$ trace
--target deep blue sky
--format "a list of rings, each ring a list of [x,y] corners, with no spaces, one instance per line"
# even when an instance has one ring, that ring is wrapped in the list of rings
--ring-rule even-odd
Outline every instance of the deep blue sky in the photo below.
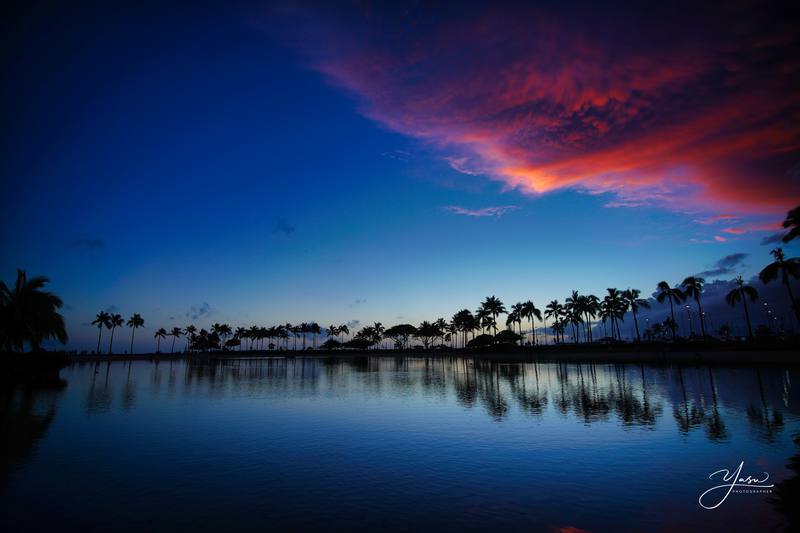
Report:
[[[420,109],[401,109],[382,96],[393,91],[390,79],[366,87],[352,71],[319,52],[335,42],[316,25],[299,24],[296,34],[281,28],[285,12],[254,4],[234,8],[168,7],[154,4],[135,7],[19,7],[3,24],[3,60],[7,81],[2,87],[1,174],[5,201],[0,216],[0,277],[11,280],[17,267],[52,278],[51,288],[63,297],[73,348],[92,348],[96,330],[86,325],[101,308],[144,315],[147,327],[141,343],[152,343],[152,328],[224,321],[238,326],[315,320],[323,325],[350,321],[417,322],[475,307],[486,295],[495,294],[508,303],[531,298],[541,307],[552,298],[563,299],[573,289],[601,294],[608,286],[637,287],[649,293],[662,278],[672,282],[709,268],[722,257],[739,252],[751,254],[733,269],[750,276],[768,259],[762,226],[781,220],[782,207],[734,210],[731,225],[705,219],[731,211],[708,200],[681,208],[640,193],[626,194],[624,182],[603,189],[594,182],[548,189],[541,195],[512,183],[502,171],[474,164],[487,153],[447,150],[453,125],[434,131],[420,121]],[[747,228],[745,233],[724,233],[725,227]],[[396,123],[407,111],[409,122]],[[401,94],[414,98],[406,85]]]

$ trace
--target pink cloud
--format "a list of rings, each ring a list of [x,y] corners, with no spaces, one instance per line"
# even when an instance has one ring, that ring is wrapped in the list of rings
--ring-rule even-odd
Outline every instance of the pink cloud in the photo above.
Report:
[[[720,242],[726,242],[727,240],[726,238],[718,235],[715,235],[714,238],[715,241]]]
[[[683,17],[677,9],[627,22],[600,11],[573,13],[531,8],[463,10],[461,16],[433,16],[424,6],[397,13],[367,12],[334,18],[323,16],[310,25],[317,36],[324,35],[324,49],[301,44],[311,58],[313,67],[358,99],[360,112],[388,128],[416,138],[440,150],[454,169],[470,174],[480,173],[532,196],[563,189],[613,196],[607,207],[659,206],[679,210],[729,209],[745,214],[778,214],[800,201],[800,184],[790,171],[800,149],[800,93],[796,89],[800,74],[791,27],[764,25],[758,9],[719,9]],[[722,214],[712,223],[734,215]]]

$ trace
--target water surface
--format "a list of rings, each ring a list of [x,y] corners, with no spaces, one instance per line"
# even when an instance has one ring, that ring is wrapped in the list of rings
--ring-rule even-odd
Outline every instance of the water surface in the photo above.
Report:
[[[57,389],[4,392],[0,406],[6,452],[0,475],[0,522],[17,529],[130,530],[145,528],[208,530],[392,530],[623,531],[771,531],[786,528],[786,516],[779,511],[781,497],[798,479],[787,465],[800,451],[796,443],[800,405],[793,387],[800,377],[796,368],[651,367],[636,365],[568,364],[503,364],[467,359],[378,358],[332,361],[307,357],[206,361],[76,363],[60,373],[67,385]],[[701,509],[697,496],[715,484],[707,478],[715,469],[734,468],[744,461],[744,473],[767,473],[778,486],[771,494],[732,494],[716,510]]]

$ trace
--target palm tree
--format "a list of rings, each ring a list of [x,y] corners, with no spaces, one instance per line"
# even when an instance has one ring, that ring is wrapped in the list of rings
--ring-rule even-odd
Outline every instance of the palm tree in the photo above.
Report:
[[[167,331],[162,327],[157,330],[154,335],[154,339],[155,337],[157,341],[157,349],[156,353],[160,353],[160,341],[167,336]]]
[[[484,302],[482,303],[482,307],[492,316],[493,322],[493,326],[495,337],[497,333],[496,319],[498,315],[506,313],[506,309],[503,304],[499,299],[494,296],[491,296],[486,298]]]
[[[586,318],[588,339],[589,342],[593,342],[592,321],[600,310],[600,300],[596,295],[590,294],[582,297],[581,306],[582,309]]]
[[[315,351],[317,347],[317,335],[320,334],[322,330],[318,323],[312,321],[309,325],[309,330],[312,335],[313,347]]]
[[[138,327],[142,327],[144,325],[144,321],[140,314],[136,313],[128,320],[127,325],[128,327],[132,328],[131,341],[131,346],[130,353],[133,354],[133,346],[135,331]]]
[[[650,304],[648,300],[639,298],[641,291],[637,289],[628,289],[622,292],[622,298],[630,308],[633,316],[637,338],[637,342],[641,342],[641,339],[638,325],[637,314],[640,308],[650,309]]]
[[[726,295],[725,300],[731,307],[735,307],[736,303],[741,301],[744,307],[745,316],[748,329],[748,338],[752,340],[753,337],[748,308],[746,302],[748,297],[751,301],[755,301],[759,298],[756,289],[751,286],[745,284],[741,275],[736,278],[737,287],[733,289]]]
[[[788,212],[787,216],[782,225],[785,228],[791,228],[786,235],[784,235],[782,239],[784,243],[788,243],[799,236],[800,236],[800,206],[797,206]]]
[[[98,336],[98,340],[96,353],[99,355],[100,353],[100,346],[102,330],[103,327],[110,327],[110,323],[111,315],[105,311],[100,311],[96,316],[95,320],[92,321],[91,324],[97,326],[99,330]]]
[[[239,340],[239,351],[243,350],[242,349],[242,342],[247,336],[247,329],[241,326],[237,327],[234,334],[236,339]]]
[[[673,342],[676,338],[676,329],[677,325],[674,314],[674,303],[680,304],[684,300],[684,296],[681,290],[676,287],[672,289],[666,281],[660,281],[657,286],[658,293],[656,298],[659,303],[663,303],[665,299],[668,300],[670,305],[671,319],[671,327]]]
[[[581,298],[578,291],[573,290],[570,297],[565,299],[565,308],[571,317],[581,316],[582,312],[581,305]],[[569,320],[573,326],[573,334],[575,337],[575,343],[579,342],[578,335],[578,331],[576,328],[578,321],[574,320]]]
[[[344,335],[349,335],[350,333],[349,327],[345,324],[338,326],[337,330],[340,335],[342,335],[341,342],[345,341],[344,340]]]
[[[543,319],[541,310],[537,308],[531,300],[528,300],[522,304],[522,316],[529,319],[531,325],[532,337],[532,341],[533,345],[537,345],[537,342],[534,319],[538,319],[540,322]]]
[[[700,299],[705,282],[704,278],[695,276],[689,276],[683,280],[682,284],[684,291],[685,298],[694,298],[697,304],[700,321],[702,337],[704,339],[706,338],[705,327],[705,321]]]
[[[563,306],[556,300],[552,300],[545,308],[545,318],[551,318],[554,322],[558,322],[564,311]],[[558,330],[554,328],[553,332],[556,336],[555,341],[559,340],[557,335]],[[547,327],[546,322],[545,324],[545,330]]]
[[[24,270],[18,269],[16,282],[13,292],[4,282],[0,281],[0,348],[23,350],[25,341],[29,343],[32,351],[37,352],[42,341],[53,338],[64,344],[68,340],[63,317],[58,311],[63,305],[62,300],[53,293],[40,290],[50,281],[47,277],[39,276],[28,279]]]
[[[800,308],[797,303],[793,294],[790,283],[790,279],[796,279],[800,278],[800,258],[792,258],[786,259],[782,248],[776,248],[770,252],[775,260],[764,268],[759,274],[759,278],[764,284],[769,283],[775,280],[780,276],[782,283],[786,286],[789,296],[792,309],[799,323],[800,321]],[[796,213],[795,221],[800,218],[800,214]],[[800,207],[793,209],[793,211],[800,211]]]
[[[506,323],[507,328],[514,332],[514,324],[519,324],[520,330],[521,331],[522,316],[521,315],[522,309],[521,311],[522,303],[518,303],[511,306],[512,310],[508,313]]]
[[[169,334],[169,335],[173,337],[173,339],[171,349],[171,353],[174,353],[174,347],[176,339],[181,336],[183,332],[181,328],[177,327],[174,327]]]
[[[620,291],[615,288],[607,288],[607,294],[604,299],[607,303],[607,312],[611,319],[612,335],[612,339],[614,336],[614,328],[616,328],[616,336],[618,340],[622,341],[620,332],[619,321],[624,321],[624,315],[627,310],[628,305]]]
[[[197,328],[191,324],[184,329],[184,333],[187,340],[186,349],[188,352],[191,347],[191,342],[194,337],[195,333],[197,332]]]
[[[124,324],[124,318],[119,314],[112,314],[110,318],[108,327],[111,329],[111,334],[108,354],[112,354],[113,341],[115,328]]]

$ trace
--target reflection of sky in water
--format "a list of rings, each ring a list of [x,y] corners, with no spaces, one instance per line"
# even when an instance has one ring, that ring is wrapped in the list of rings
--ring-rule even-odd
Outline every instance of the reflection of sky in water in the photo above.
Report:
[[[3,485],[2,518],[14,525],[70,525],[106,528],[164,523],[173,527],[252,528],[344,527],[407,529],[504,527],[537,531],[573,525],[590,531],[644,529],[666,531],[681,527],[763,529],[781,522],[764,496],[734,494],[716,512],[699,509],[696,497],[709,486],[707,476],[714,470],[745,464],[744,472],[768,471],[777,482],[790,475],[784,464],[798,451],[791,438],[798,430],[798,399],[790,393],[798,371],[778,368],[662,368],[614,365],[492,364],[460,359],[369,359],[329,363],[303,358],[229,361],[208,365],[168,361],[80,365],[65,369],[66,389],[31,396],[56,414],[41,435],[29,438],[36,452],[17,458]],[[35,416],[18,395],[2,404],[19,421]],[[52,504],[41,510],[42,497]]]

